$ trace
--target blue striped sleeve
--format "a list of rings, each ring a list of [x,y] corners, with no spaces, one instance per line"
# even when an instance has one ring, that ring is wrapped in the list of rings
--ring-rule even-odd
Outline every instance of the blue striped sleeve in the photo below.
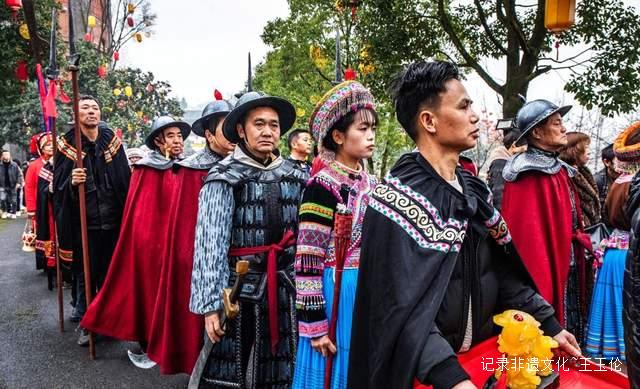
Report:
[[[222,309],[223,305],[221,296],[223,288],[227,286],[229,274],[228,259],[227,255],[229,249],[232,226],[232,218],[234,207],[233,188],[225,182],[214,181],[205,184],[200,192],[194,249],[194,259],[191,284],[190,311],[197,314],[204,314]]]

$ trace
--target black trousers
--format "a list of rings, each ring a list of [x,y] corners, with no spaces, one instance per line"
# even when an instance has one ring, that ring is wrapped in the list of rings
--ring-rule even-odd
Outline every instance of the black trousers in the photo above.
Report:
[[[95,296],[97,292],[101,287],[106,277],[114,250],[118,239],[119,230],[115,229],[113,230],[88,230],[88,238],[91,278],[91,287],[92,295]],[[74,256],[72,271],[73,278],[72,283],[72,303],[75,307],[78,314],[82,316],[86,311],[86,300],[85,291],[84,272],[81,254],[82,252],[82,245],[78,233],[78,238],[74,243],[73,251],[80,254]]]

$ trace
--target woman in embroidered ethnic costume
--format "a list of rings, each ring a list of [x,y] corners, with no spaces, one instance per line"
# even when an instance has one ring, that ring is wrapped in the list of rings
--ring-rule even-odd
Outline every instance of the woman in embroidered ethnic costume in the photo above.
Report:
[[[334,354],[331,388],[346,388],[352,316],[359,266],[362,222],[369,200],[369,194],[376,184],[376,179],[364,171],[361,161],[373,154],[377,118],[372,94],[358,82],[348,81],[333,88],[321,99],[311,117],[310,126],[316,140],[323,150],[321,156],[327,165],[312,177],[303,195],[300,210],[300,220],[295,267],[296,271],[296,306],[298,314],[300,339],[298,347],[293,387],[309,389],[322,388],[325,371],[325,356]],[[333,226],[334,222],[333,216],[338,204],[344,204],[353,214],[353,232],[346,256],[341,287],[335,345],[328,337],[334,290],[335,254]]]
[[[598,272],[591,303],[586,341],[586,351],[590,356],[611,359],[625,360],[625,351],[623,321],[623,285],[626,259],[629,248],[629,232],[632,225],[627,213],[632,178],[640,169],[640,121],[631,126],[619,135],[614,144],[615,166],[620,175],[613,183],[606,198],[605,207],[607,208],[608,224],[615,228],[609,238],[602,241],[599,250],[595,253],[603,260]]]

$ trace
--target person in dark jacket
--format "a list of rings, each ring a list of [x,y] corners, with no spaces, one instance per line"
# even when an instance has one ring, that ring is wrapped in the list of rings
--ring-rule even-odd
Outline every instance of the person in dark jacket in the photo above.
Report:
[[[79,217],[78,185],[84,184],[86,196],[86,211],[88,235],[88,250],[92,275],[91,286],[94,292],[100,287],[106,275],[118,237],[126,197],[129,186],[130,172],[124,148],[114,131],[100,124],[100,106],[94,97],[85,95],[79,98],[79,123],[60,138],[57,152],[54,157],[53,188],[53,200],[58,239],[59,257],[65,264],[71,264],[73,279],[72,294],[74,309],[71,320],[76,322],[80,320],[86,309],[81,235]],[[84,169],[76,168],[77,151],[75,141],[75,133],[79,129],[82,133],[82,144]],[[88,344],[87,332],[81,331],[79,343]]]
[[[12,161],[10,152],[7,150],[2,150],[2,160],[0,163],[0,198],[2,217],[4,219],[8,217],[14,219],[16,218],[16,213],[19,209],[19,205],[17,202],[17,191],[20,189],[24,182],[23,176],[21,171],[19,165]]]
[[[623,318],[627,372],[632,389],[640,389],[640,173],[637,173],[632,180],[630,188],[629,197],[626,206],[627,217],[631,220],[630,241],[629,250],[626,259],[626,263],[624,275],[623,298]]]
[[[578,132],[567,132],[567,145],[560,152],[560,159],[576,169],[574,176],[571,179],[575,187],[580,201],[580,205],[582,213],[583,227],[587,228],[600,222],[601,218],[601,207],[599,197],[599,190],[592,174],[587,165],[589,158],[589,148],[591,141],[590,137],[586,134]]]
[[[619,175],[614,166],[614,159],[615,157],[612,143],[603,149],[601,153],[601,158],[604,165],[604,168],[597,172],[594,177],[598,189],[602,221],[609,226],[608,222],[608,218],[604,204],[606,200],[610,187]]]
[[[380,185],[373,189],[363,224],[360,269],[354,313],[348,382],[348,388],[411,388],[414,378],[435,388],[475,388],[456,355],[498,333],[491,317],[507,309],[517,309],[532,314],[540,323],[543,331],[557,340],[561,349],[576,357],[581,355],[576,339],[560,326],[550,305],[539,296],[513,245],[505,222],[489,201],[490,192],[483,182],[457,166],[460,152],[476,146],[479,135],[477,125],[479,118],[471,107],[472,102],[461,82],[457,67],[451,63],[438,61],[411,63],[394,82],[393,100],[399,122],[418,147],[418,152],[403,155]]]
[[[520,131],[513,129],[505,134],[503,137],[503,145],[492,152],[490,158],[490,165],[487,178],[487,183],[493,195],[493,205],[497,210],[501,210],[502,199],[504,187],[504,180],[502,173],[504,167],[507,161],[512,156],[526,150],[526,144],[521,146],[516,146],[516,141],[520,136]]]

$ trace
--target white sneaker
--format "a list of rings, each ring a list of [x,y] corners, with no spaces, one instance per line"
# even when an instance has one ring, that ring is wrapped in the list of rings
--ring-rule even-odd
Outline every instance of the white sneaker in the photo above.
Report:
[[[12,219],[16,219],[17,215],[16,217],[16,214],[11,214],[8,216]]]
[[[2,219],[7,219],[8,215],[8,214],[3,212],[1,216]]]
[[[143,352],[140,354],[135,353],[129,350],[127,351],[130,361],[137,367],[143,369],[149,369],[155,367],[156,363],[148,358],[147,354]]]

